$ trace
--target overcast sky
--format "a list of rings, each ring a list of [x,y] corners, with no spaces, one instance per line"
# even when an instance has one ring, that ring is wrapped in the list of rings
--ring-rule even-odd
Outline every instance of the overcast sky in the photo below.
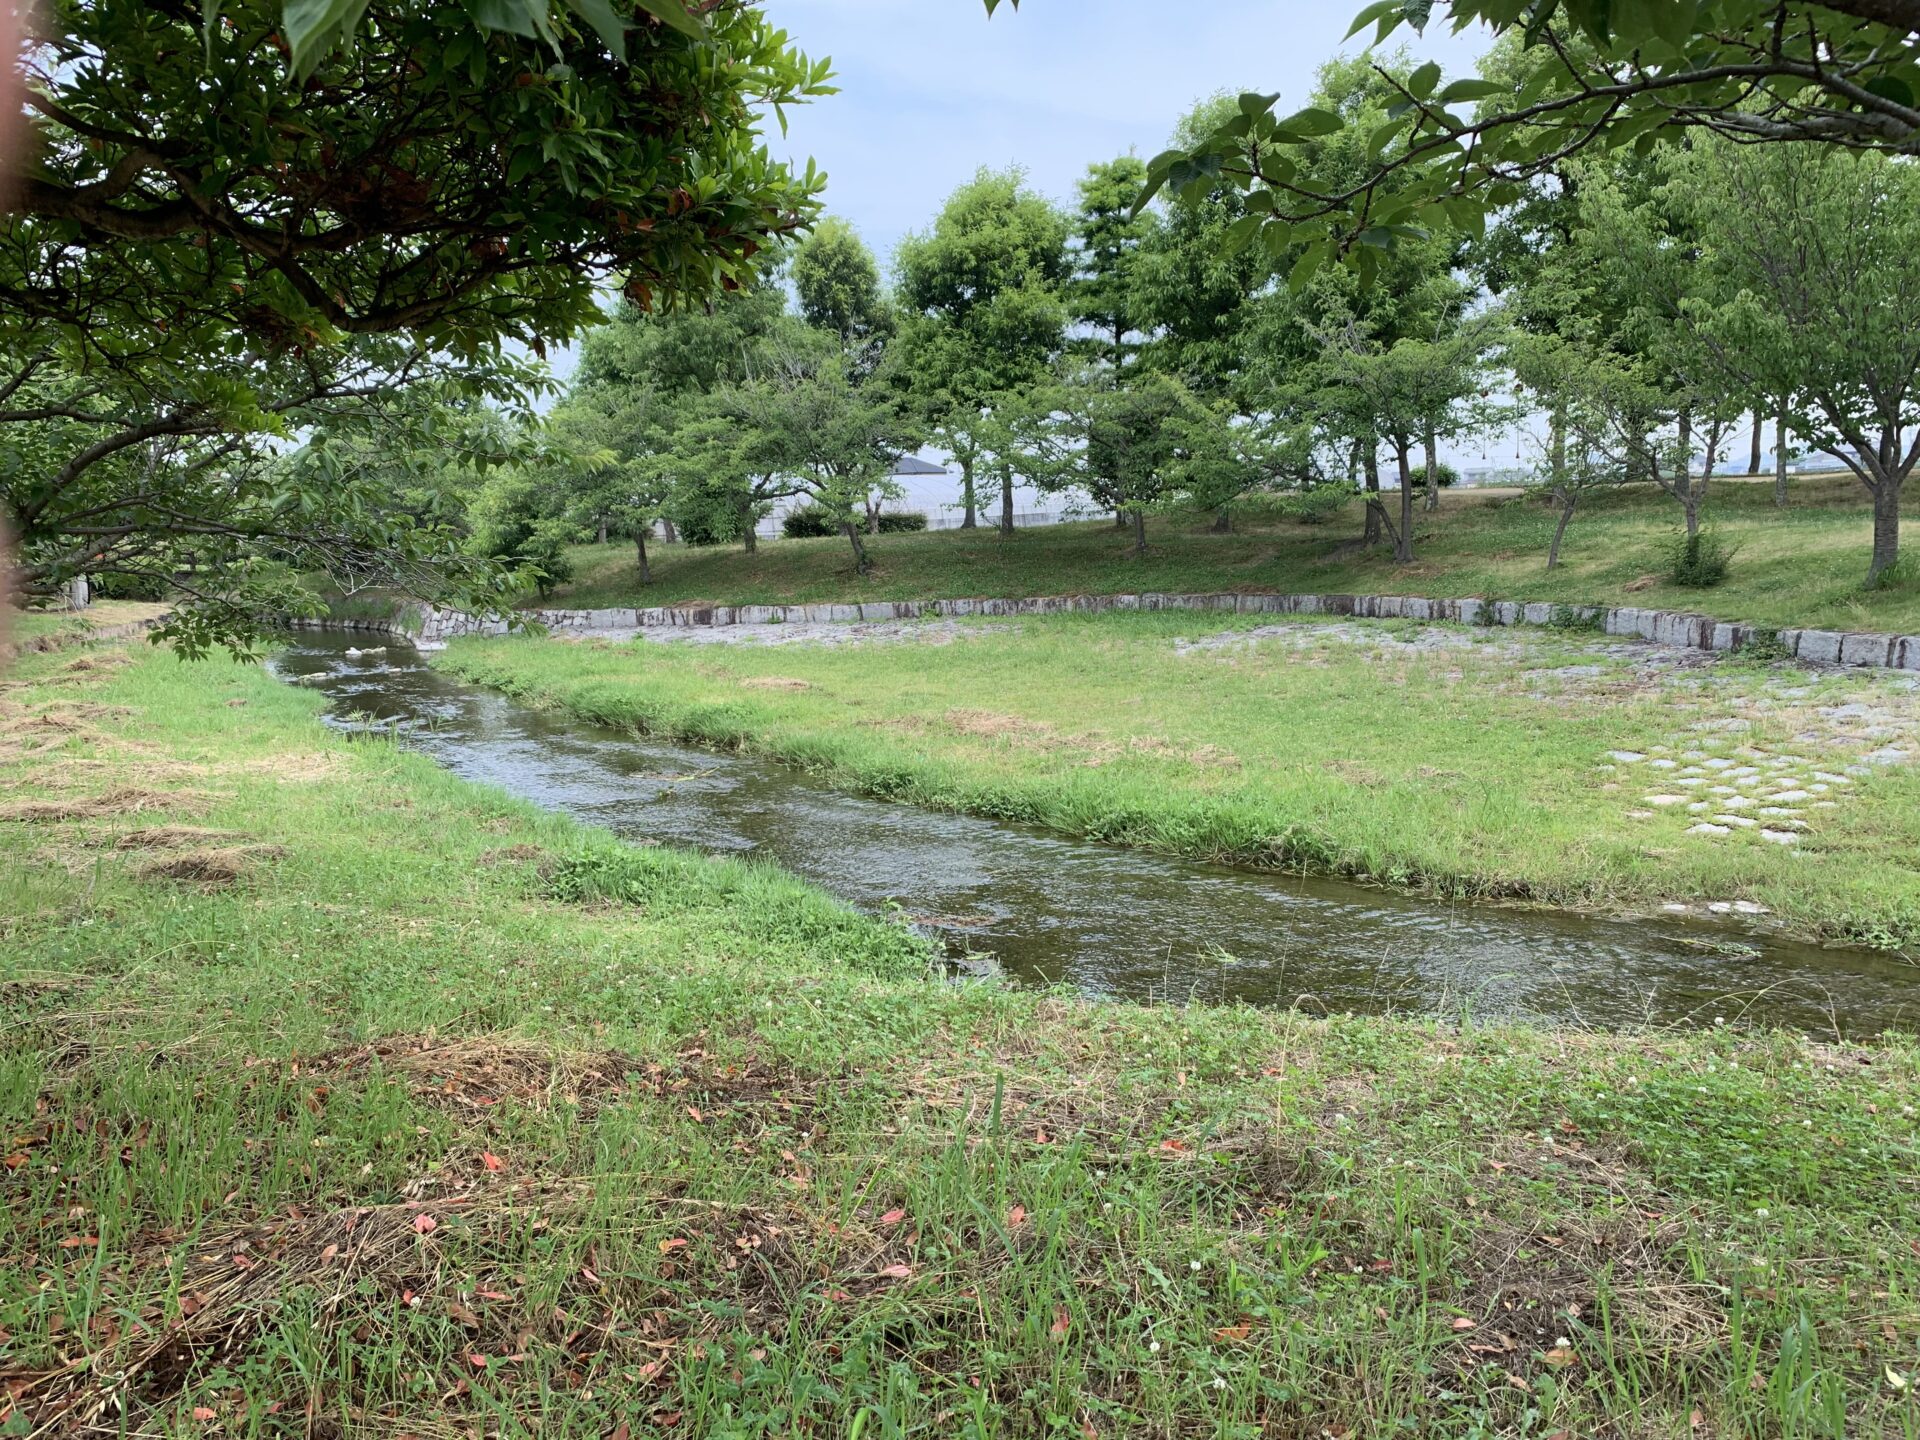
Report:
[[[830,56],[841,93],[792,111],[789,135],[768,134],[774,153],[814,159],[828,172],[827,208],[850,219],[885,264],[904,234],[926,227],[946,196],[981,166],[1022,165],[1038,189],[1064,204],[1073,201],[1075,183],[1089,163],[1133,151],[1148,159],[1163,149],[1176,122],[1197,100],[1218,90],[1280,92],[1282,114],[1305,104],[1318,66],[1337,51],[1362,0],[1030,0],[987,19],[982,0],[765,0],[767,16],[813,57]],[[1478,31],[1457,38],[1441,29],[1411,42],[1417,56],[1439,60],[1450,77],[1468,73],[1486,40]]]

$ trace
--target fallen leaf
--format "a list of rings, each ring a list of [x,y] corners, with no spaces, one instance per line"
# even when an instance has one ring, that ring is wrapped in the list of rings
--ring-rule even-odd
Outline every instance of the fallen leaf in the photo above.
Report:
[[[906,1213],[903,1209],[894,1209],[886,1212],[880,1217],[879,1223],[885,1226],[892,1226],[898,1224],[905,1219]]]
[[[1163,1151],[1177,1153],[1185,1152],[1189,1148],[1186,1143],[1176,1138],[1171,1138],[1162,1141],[1159,1148]]]
[[[423,1212],[416,1216],[413,1222],[413,1228],[416,1233],[423,1235],[429,1234],[437,1229],[437,1220],[431,1215]]]
[[[478,1297],[486,1300],[499,1301],[506,1300],[511,1297],[506,1293],[488,1289],[481,1289],[476,1291]]]
[[[686,1238],[671,1238],[659,1242],[658,1247],[660,1253],[666,1254],[685,1247],[690,1243]]]
[[[1044,1145],[1052,1143],[1052,1137],[1042,1128],[1036,1128],[1034,1136],[1034,1143]]]
[[[1703,1413],[1699,1408],[1695,1408],[1690,1412],[1689,1421],[1690,1427],[1697,1430],[1703,1428],[1705,1424],[1705,1418]]]
[[[1217,1329],[1214,1334],[1215,1342],[1226,1343],[1241,1341],[1247,1339],[1251,1332],[1251,1326],[1245,1322],[1234,1325]]]
[[[30,1156],[25,1150],[10,1153],[0,1162],[7,1170],[17,1170],[27,1165],[30,1160]]]
[[[1476,1323],[1465,1316],[1455,1318],[1451,1324],[1451,1328],[1456,1332],[1470,1331],[1476,1328]]]
[[[1051,1334],[1056,1337],[1063,1337],[1068,1334],[1071,1322],[1068,1312],[1064,1307],[1056,1308],[1054,1320],[1050,1330]]]
[[[903,1280],[910,1278],[912,1273],[911,1268],[902,1262],[887,1266],[878,1272],[881,1277]]]
[[[470,1365],[477,1369],[485,1369],[488,1362],[486,1357],[478,1352],[468,1354],[467,1358]]]
[[[500,1172],[506,1168],[506,1162],[499,1156],[489,1151],[483,1151],[481,1159],[484,1169],[489,1172]]]
[[[1007,1212],[1007,1223],[1010,1228],[1017,1228],[1023,1224],[1028,1216],[1024,1206],[1015,1205]]]
[[[1564,1347],[1555,1347],[1545,1352],[1543,1359],[1549,1365],[1560,1367],[1574,1365],[1577,1361],[1577,1355],[1571,1349]]]
[[[97,1247],[100,1243],[98,1235],[67,1236],[59,1242],[60,1248],[69,1249],[84,1247]]]
[[[217,1418],[217,1412],[207,1406],[195,1406],[191,1412],[192,1418],[197,1421],[210,1421]]]

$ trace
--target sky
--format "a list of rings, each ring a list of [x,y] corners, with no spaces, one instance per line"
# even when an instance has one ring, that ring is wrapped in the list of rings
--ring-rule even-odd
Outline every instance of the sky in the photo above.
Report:
[[[765,14],[812,57],[831,57],[841,93],[793,110],[787,137],[768,127],[771,151],[802,162],[811,155],[828,174],[827,209],[852,221],[885,265],[902,236],[927,226],[946,196],[983,166],[1020,165],[1038,190],[1067,205],[1087,164],[1133,151],[1148,159],[1163,150],[1177,121],[1196,101],[1217,91],[1281,93],[1280,114],[1306,105],[1318,66],[1337,52],[1361,0],[1023,0],[1018,12],[1005,3],[989,21],[982,0],[765,0]],[[1418,58],[1438,60],[1450,77],[1469,73],[1486,40],[1479,31],[1456,37],[1442,27],[1409,42]]]

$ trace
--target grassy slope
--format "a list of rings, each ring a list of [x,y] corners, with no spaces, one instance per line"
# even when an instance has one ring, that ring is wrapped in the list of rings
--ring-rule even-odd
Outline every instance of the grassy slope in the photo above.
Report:
[[[1647,682],[1614,658],[1596,678],[1542,681],[1522,668],[1593,663],[1577,635],[1518,654],[1499,632],[1459,632],[1462,648],[1430,653],[1390,642],[1413,626],[1372,626],[1384,646],[1270,644],[1178,655],[1175,637],[1227,634],[1259,622],[1198,613],[1031,618],[952,645],[627,647],[524,640],[458,643],[439,661],[454,672],[597,720],[772,753],[869,793],[1047,825],[1073,834],[1230,862],[1365,875],[1470,896],[1520,896],[1603,905],[1746,898],[1771,906],[1800,932],[1920,946],[1920,771],[1907,766],[1865,779],[1792,851],[1745,833],[1717,841],[1682,833],[1700,818],[1680,807],[1629,819],[1656,774],[1601,770],[1611,749],[1786,747],[1814,707],[1873,697],[1887,681],[1832,676],[1737,740],[1684,727],[1737,710],[1728,699],[1780,684],[1759,667],[1716,666],[1712,687]]]
[[[70,1401],[150,1435],[1167,1435],[1344,1434],[1917,1435],[1920,1410],[1886,1378],[1920,1371],[1918,1049],[1898,1040],[1842,1051],[1728,1031],[1623,1038],[1110,1005],[925,982],[911,942],[773,874],[617,846],[372,742],[346,744],[312,724],[313,698],[242,670],[146,657],[121,669],[30,659],[0,699],[0,1208],[0,1433]],[[156,833],[165,824],[225,828],[225,838]],[[232,883],[193,883],[153,869],[166,863]]]
[[[734,548],[656,547],[653,585],[637,585],[631,546],[584,547],[573,552],[577,579],[551,597],[554,605],[591,608],[684,602],[749,603],[1234,589],[1491,597],[1707,610],[1722,618],[1783,627],[1804,625],[1920,633],[1920,578],[1869,594],[1861,590],[1870,546],[1871,518],[1858,483],[1848,479],[1797,480],[1794,505],[1783,514],[1772,507],[1770,486],[1730,481],[1709,498],[1709,526],[1738,548],[1731,580],[1715,591],[1686,590],[1655,581],[1676,533],[1678,506],[1656,493],[1640,489],[1593,499],[1571,530],[1563,567],[1549,577],[1543,566],[1554,514],[1532,500],[1495,501],[1471,491],[1448,492],[1439,515],[1420,517],[1417,564],[1396,568],[1386,554],[1342,555],[1359,529],[1359,508],[1323,527],[1242,516],[1238,535],[1212,535],[1205,519],[1170,517],[1151,522],[1152,553],[1143,561],[1130,557],[1127,539],[1106,522],[1042,528],[1004,540],[990,530],[881,537],[872,543],[878,569],[866,582],[854,579],[843,541],[770,541],[751,557]]]

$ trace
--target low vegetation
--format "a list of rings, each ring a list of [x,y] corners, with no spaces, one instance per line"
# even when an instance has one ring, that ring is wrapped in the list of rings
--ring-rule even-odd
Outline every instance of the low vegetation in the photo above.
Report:
[[[618,844],[456,779],[382,741],[347,742],[313,723],[314,698],[259,673],[100,653],[29,658],[0,697],[0,761],[12,807],[0,823],[0,1427],[9,1433],[237,1434],[1139,1435],[1376,1434],[1914,1435],[1920,1432],[1920,1208],[1914,1108],[1920,1049],[1898,1038],[1857,1045],[1733,1031],[1613,1036],[1245,1011],[1134,1007],[928,980],[920,943],[770,872]]]
[[[1076,835],[1245,865],[1364,876],[1465,897],[1516,897],[1602,907],[1742,898],[1763,904],[1803,934],[1920,946],[1920,886],[1908,860],[1920,847],[1920,770],[1888,761],[1920,754],[1920,697],[1903,677],[1829,676],[1659,652],[1574,631],[1549,636],[1393,622],[1314,625],[1188,611],[895,626],[897,642],[860,645],[563,644],[533,639],[457,643],[439,662],[460,675],[606,723],[769,753],[871,794],[1046,825]]]
[[[871,545],[873,573],[859,579],[837,541],[774,542],[745,555],[736,548],[655,547],[650,585],[638,584],[631,546],[581,547],[569,552],[575,578],[542,603],[589,608],[705,602],[727,604],[1157,591],[1268,590],[1468,596],[1697,610],[1755,624],[1920,632],[1920,578],[1897,572],[1874,591],[1860,588],[1857,560],[1872,531],[1872,513],[1857,480],[1843,476],[1796,479],[1791,508],[1778,511],[1767,484],[1724,483],[1715,492],[1708,521],[1717,546],[1733,551],[1728,574],[1711,592],[1679,584],[1672,578],[1679,508],[1650,487],[1619,489],[1587,499],[1565,543],[1561,565],[1549,574],[1544,565],[1557,515],[1537,496],[1467,490],[1443,492],[1440,511],[1418,515],[1419,562],[1396,566],[1387,552],[1357,548],[1363,506],[1357,499],[1304,525],[1284,507],[1249,506],[1235,513],[1235,534],[1215,534],[1212,516],[1169,515],[1149,521],[1150,552],[1137,558],[1111,520],[1025,530],[1007,538],[990,529],[887,536]]]

